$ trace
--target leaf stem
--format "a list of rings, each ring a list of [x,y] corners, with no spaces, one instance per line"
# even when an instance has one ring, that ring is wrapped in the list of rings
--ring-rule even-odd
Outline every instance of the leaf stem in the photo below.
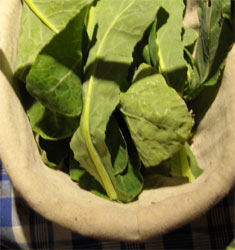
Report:
[[[29,7],[42,22],[55,33],[57,34],[59,31],[49,22],[48,21],[36,7],[32,2],[32,0],[25,0],[25,1]]]
[[[117,200],[117,194],[114,188],[111,180],[99,156],[93,144],[91,139],[89,126],[90,122],[89,116],[90,114],[90,105],[85,105],[84,112],[83,132],[84,132],[85,141],[87,145],[88,151],[95,165],[100,176],[101,180],[108,195],[111,199],[116,200]],[[89,88],[88,90],[86,103],[90,104],[91,98],[91,89],[93,88]],[[93,76],[91,76],[90,85],[92,85],[93,79],[94,81]]]

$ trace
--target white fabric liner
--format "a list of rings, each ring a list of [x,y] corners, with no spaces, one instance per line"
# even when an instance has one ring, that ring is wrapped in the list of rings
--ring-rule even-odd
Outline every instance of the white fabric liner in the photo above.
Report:
[[[200,165],[205,171],[198,179],[191,184],[187,184],[171,187],[144,190],[137,201],[127,204],[119,204],[105,200],[79,188],[77,184],[72,181],[69,176],[59,171],[52,170],[42,163],[27,116],[13,88],[12,74],[16,59],[17,47],[21,9],[21,0],[0,0],[0,110],[0,158],[15,188],[25,199],[34,210],[48,219],[83,235],[103,239],[130,241],[142,241],[166,232],[191,221],[209,209],[229,192],[235,182],[235,77],[234,69],[235,55],[235,46],[230,53],[225,70],[221,88],[215,101],[200,126],[197,134],[194,139],[193,150]],[[194,6],[197,1],[190,1],[185,22],[192,27],[197,27],[197,18]]]

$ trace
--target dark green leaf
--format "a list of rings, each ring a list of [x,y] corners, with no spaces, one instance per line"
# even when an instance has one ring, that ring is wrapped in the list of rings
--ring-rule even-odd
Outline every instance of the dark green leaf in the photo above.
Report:
[[[233,1],[229,0],[221,0],[222,4],[222,9],[223,17],[229,19],[231,18],[231,2]]]
[[[195,68],[192,74],[190,84],[185,91],[185,98],[191,100],[197,97],[203,90],[207,86],[216,85],[220,77],[225,65],[225,61],[227,54],[231,47],[233,39],[231,28],[229,21],[223,18],[222,13],[222,1],[211,0],[209,5],[207,0],[203,0],[202,3],[202,7],[199,12],[199,17],[201,26],[200,31],[197,48],[195,59]]]
[[[116,120],[112,115],[107,126],[106,133],[106,143],[108,147],[109,151],[111,155],[111,160],[112,162],[114,175],[116,175],[120,174],[126,169],[128,161],[128,157],[127,146],[121,131]]]
[[[128,151],[129,159],[126,171],[116,176],[116,182],[118,187],[125,196],[125,202],[128,202],[132,200],[142,191],[143,187],[143,178],[140,173],[140,166],[141,166],[137,151],[136,150],[133,144],[133,142],[129,142],[128,145]]]
[[[169,177],[171,176],[170,174],[170,170],[169,166],[165,164],[165,161],[164,161],[158,165],[158,166],[146,168],[143,166],[141,173],[142,173],[145,180],[146,176],[156,175],[160,175]]]
[[[47,165],[54,168],[58,168],[62,167],[60,165],[67,156],[68,158],[69,152],[69,139],[61,140],[56,141],[46,140],[37,135],[36,138],[37,143],[39,148],[42,159],[46,165]]]
[[[91,192],[96,195],[100,196],[106,199],[108,199],[108,197],[105,192],[105,191],[98,181],[96,181],[94,177],[88,173],[85,169],[80,166],[79,162],[77,162],[74,158],[70,157],[69,166],[69,170],[71,179],[77,182],[78,182],[79,186],[84,189]]]
[[[220,88],[221,84],[222,77],[223,75],[221,74],[215,85],[205,87],[197,97],[190,101],[188,101],[188,105],[191,111],[192,110],[193,110],[194,118],[195,122],[193,130],[195,132],[199,125],[201,121],[202,120],[214,101]]]
[[[144,189],[155,189],[165,187],[169,187],[181,185],[187,183],[188,181],[186,177],[169,177],[156,174],[154,174],[146,176],[145,181]]]
[[[79,117],[67,117],[54,112],[52,112],[47,109],[39,102],[36,101],[28,108],[27,113],[29,117],[31,125],[33,130],[37,133],[43,138],[47,140],[58,140],[66,138],[71,137],[77,128],[80,120]]]
[[[120,134],[119,130],[121,130],[122,134],[120,136],[125,139],[125,143],[127,146],[128,160],[127,165],[124,171],[118,175],[114,176],[118,187],[124,195],[124,201],[127,202],[133,200],[141,191],[143,187],[143,178],[140,172],[141,164],[138,154],[138,153],[133,142],[131,138],[131,136],[126,123],[120,111],[116,110],[115,115],[116,120],[120,128],[116,127],[117,130],[116,134]]]

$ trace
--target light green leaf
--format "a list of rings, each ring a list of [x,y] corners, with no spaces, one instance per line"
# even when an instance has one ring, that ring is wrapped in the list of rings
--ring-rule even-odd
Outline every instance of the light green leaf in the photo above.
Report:
[[[155,19],[149,30],[147,34],[148,34],[147,41],[145,41],[145,39],[144,38],[142,42],[147,42],[148,43],[144,46],[142,54],[143,54],[143,58],[145,62],[146,63],[155,67],[156,69],[158,66],[158,60],[159,62],[158,55],[158,47],[156,41],[156,34],[157,20],[155,17]]]
[[[191,172],[195,179],[201,175],[203,171],[199,166],[195,157],[188,143],[185,143],[184,148],[184,149],[186,153],[189,166]]]
[[[33,130],[37,133],[43,138],[47,140],[57,140],[66,138],[71,137],[77,128],[80,120],[79,117],[67,117],[54,112],[49,111],[49,110],[39,102],[36,101],[28,108],[27,113],[29,117],[31,125]]]
[[[144,60],[147,64],[151,65],[151,60],[150,55],[149,48],[148,44],[144,46],[142,54]]]
[[[161,74],[156,73],[156,74],[143,78],[136,82],[129,88],[127,92],[121,95],[120,110],[124,115],[141,160],[146,167],[155,166],[159,164],[162,161],[167,159],[180,149],[185,142],[189,137],[193,122],[186,105],[174,89],[168,86]]]
[[[125,83],[132,60],[132,53],[137,42],[141,40],[144,32],[154,19],[158,8],[155,0],[118,0],[114,1],[106,0],[98,1],[96,6],[92,11],[93,14],[91,23],[92,27],[97,27],[96,42],[90,51],[88,59],[86,75],[87,81],[83,84],[84,107],[81,119],[81,125],[72,138],[71,145],[75,159],[79,161],[81,165],[101,183],[106,190],[111,199],[118,200],[125,200],[125,195],[123,196],[118,188],[114,177],[110,154],[105,141],[105,130],[110,117],[119,102],[120,87]]]
[[[159,60],[158,55],[159,49],[156,42],[156,32],[157,24],[157,20],[156,17],[152,25],[148,39],[148,44],[150,56],[152,64],[156,69],[158,66]]]
[[[80,13],[76,15],[60,33],[54,36],[52,40],[43,48],[37,57],[26,79],[26,88],[31,95],[52,111],[69,116],[76,116],[80,115],[82,108],[81,80],[80,79],[82,71],[82,57],[83,39],[86,34],[85,21],[89,8],[89,6],[82,9]]]
[[[183,26],[183,15],[185,7],[183,0],[173,0],[169,1],[162,1],[162,7],[159,11],[157,15],[157,33],[156,40],[158,47],[158,53],[160,69],[163,74],[167,80],[168,84],[176,89],[179,94],[182,94],[187,76],[187,69],[183,55],[184,47],[181,37],[182,30]]]
[[[172,176],[181,177],[187,177],[190,183],[194,181],[195,179],[201,175],[203,171],[199,167],[194,155],[193,154],[188,143],[185,143],[184,147],[182,147],[180,151],[175,154],[170,160],[165,163],[171,170],[171,174]]]
[[[16,76],[21,80],[25,82],[25,79],[32,64],[35,61],[36,57],[44,45],[48,43],[55,33],[49,29],[46,25],[44,25],[41,21],[30,9],[27,4],[23,0],[23,7],[21,16],[20,37],[19,35],[18,51],[16,69],[15,67]]]
[[[46,1],[36,0],[27,0],[27,4],[24,0],[23,5],[21,23],[18,51],[17,65],[15,70],[18,77],[23,81],[24,81],[30,67],[36,58],[36,57],[45,44],[47,44],[50,40],[55,34],[60,32],[66,25],[70,19],[76,15],[84,6],[93,2],[93,0],[66,0],[60,1],[50,0]]]
[[[156,68],[150,66],[147,64],[143,63],[139,65],[138,69],[136,69],[136,70],[133,77],[132,84],[146,77],[149,77],[150,75],[154,75],[159,72],[156,69]]]
[[[183,29],[183,35],[182,40],[183,38],[183,43],[184,47],[188,47],[194,45],[198,37],[198,33],[193,29],[185,27]]]

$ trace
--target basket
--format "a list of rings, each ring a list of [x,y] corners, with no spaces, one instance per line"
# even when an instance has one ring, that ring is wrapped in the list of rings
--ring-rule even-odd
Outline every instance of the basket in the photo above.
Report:
[[[143,241],[167,232],[191,221],[209,209],[229,192],[235,181],[235,72],[233,67],[235,63],[235,46],[230,52],[223,78],[221,87],[217,97],[200,125],[193,144],[192,149],[196,156],[200,166],[204,171],[202,175],[191,184],[187,184],[144,190],[137,201],[127,204],[120,204],[103,199],[83,190],[64,173],[58,170],[53,170],[44,165],[40,157],[28,119],[19,99],[13,79],[13,71],[16,59],[21,7],[21,0],[0,0],[0,7],[0,118],[0,158],[15,188],[35,211],[52,221],[82,235],[103,239],[130,241]],[[188,9],[189,15],[188,19],[192,21],[194,13]]]

